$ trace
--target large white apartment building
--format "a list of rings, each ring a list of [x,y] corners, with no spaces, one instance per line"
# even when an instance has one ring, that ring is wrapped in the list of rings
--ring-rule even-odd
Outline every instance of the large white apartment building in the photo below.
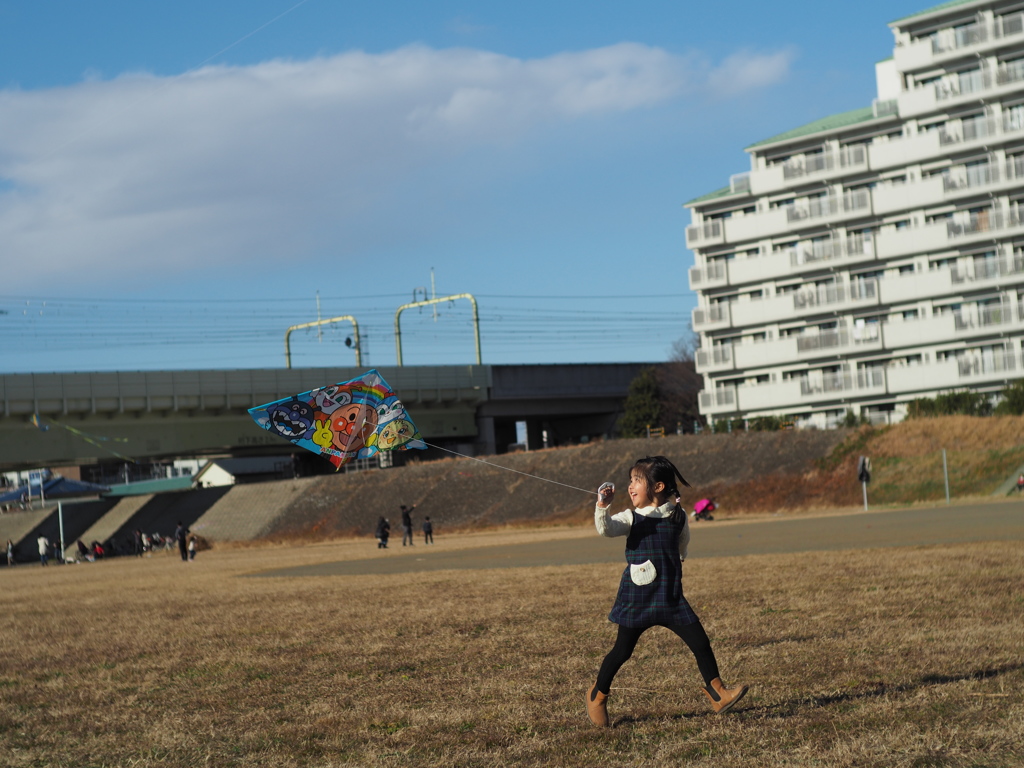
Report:
[[[704,379],[700,411],[710,419],[785,415],[803,426],[831,426],[849,410],[878,422],[901,420],[909,400],[964,388],[995,393],[1024,374],[1021,357],[1024,334],[1024,1],[954,0],[889,24],[895,37],[894,57],[876,64],[877,99],[869,106],[819,120],[747,147],[752,170],[732,177],[729,186],[686,203],[693,217],[685,239],[696,256],[689,282],[699,297],[692,324],[701,339],[695,362]]]

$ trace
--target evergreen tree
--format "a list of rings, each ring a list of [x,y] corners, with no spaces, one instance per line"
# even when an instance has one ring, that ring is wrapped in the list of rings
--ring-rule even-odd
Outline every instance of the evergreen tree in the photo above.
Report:
[[[998,415],[1024,415],[1024,379],[1020,379],[1009,385],[1002,393],[1002,399],[994,411]]]
[[[624,406],[624,412],[620,422],[620,432],[623,437],[639,437],[646,436],[648,426],[660,426],[661,406],[657,371],[653,366],[641,370],[631,383]]]

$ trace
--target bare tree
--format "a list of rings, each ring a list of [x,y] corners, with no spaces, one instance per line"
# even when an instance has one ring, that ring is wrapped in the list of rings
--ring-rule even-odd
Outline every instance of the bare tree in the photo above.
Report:
[[[699,342],[699,338],[689,326],[686,333],[674,343],[670,361],[658,367],[658,386],[661,408],[661,422],[667,431],[675,431],[679,424],[687,432],[693,431],[694,421],[704,423],[699,411],[699,393],[703,387],[703,379],[695,370],[694,356]]]

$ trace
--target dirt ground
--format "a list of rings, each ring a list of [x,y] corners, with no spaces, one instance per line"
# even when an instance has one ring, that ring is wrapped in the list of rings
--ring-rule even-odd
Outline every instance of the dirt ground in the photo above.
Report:
[[[980,541],[1024,541],[1024,502],[1015,501],[877,511],[708,522],[692,523],[689,558],[703,558],[962,543]],[[403,547],[394,536],[387,550],[377,549],[374,539],[361,541],[362,551],[354,545],[345,548],[349,559],[263,572],[253,575],[297,577],[414,573],[429,571],[620,563],[623,558],[623,539],[601,538],[589,526],[514,534],[495,533],[456,537],[448,542],[441,536],[434,545],[424,545],[420,536],[413,547]]]
[[[694,488],[684,491],[684,507],[714,490],[764,477],[789,478],[788,485],[795,488],[814,460],[827,455],[847,436],[850,430],[792,431],[777,432],[687,435],[672,435],[656,440],[630,439],[596,442],[585,445],[494,456],[414,463],[386,472],[341,473],[324,477],[281,516],[278,526],[267,535],[275,540],[372,533],[379,516],[389,517],[393,532],[400,533],[399,506],[416,505],[416,527],[430,515],[437,531],[519,523],[528,525],[586,521],[592,508],[594,491],[602,482],[610,480],[624,487],[628,482],[628,469],[641,456],[659,454],[670,456]]]

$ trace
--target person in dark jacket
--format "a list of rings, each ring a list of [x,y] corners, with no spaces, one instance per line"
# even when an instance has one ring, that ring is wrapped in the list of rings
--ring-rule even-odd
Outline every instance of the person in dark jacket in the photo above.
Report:
[[[179,521],[176,528],[174,536],[177,542],[181,558],[183,562],[188,562],[187,542],[189,533],[189,529],[184,526],[183,522]]]
[[[378,541],[378,548],[387,548],[388,540],[390,533],[390,525],[386,518],[382,516],[379,519],[376,529],[376,537]]]
[[[411,517],[411,513],[415,507],[409,508],[405,505],[400,505],[403,531],[402,545],[405,546],[408,539],[408,545],[413,547],[413,525]]]

